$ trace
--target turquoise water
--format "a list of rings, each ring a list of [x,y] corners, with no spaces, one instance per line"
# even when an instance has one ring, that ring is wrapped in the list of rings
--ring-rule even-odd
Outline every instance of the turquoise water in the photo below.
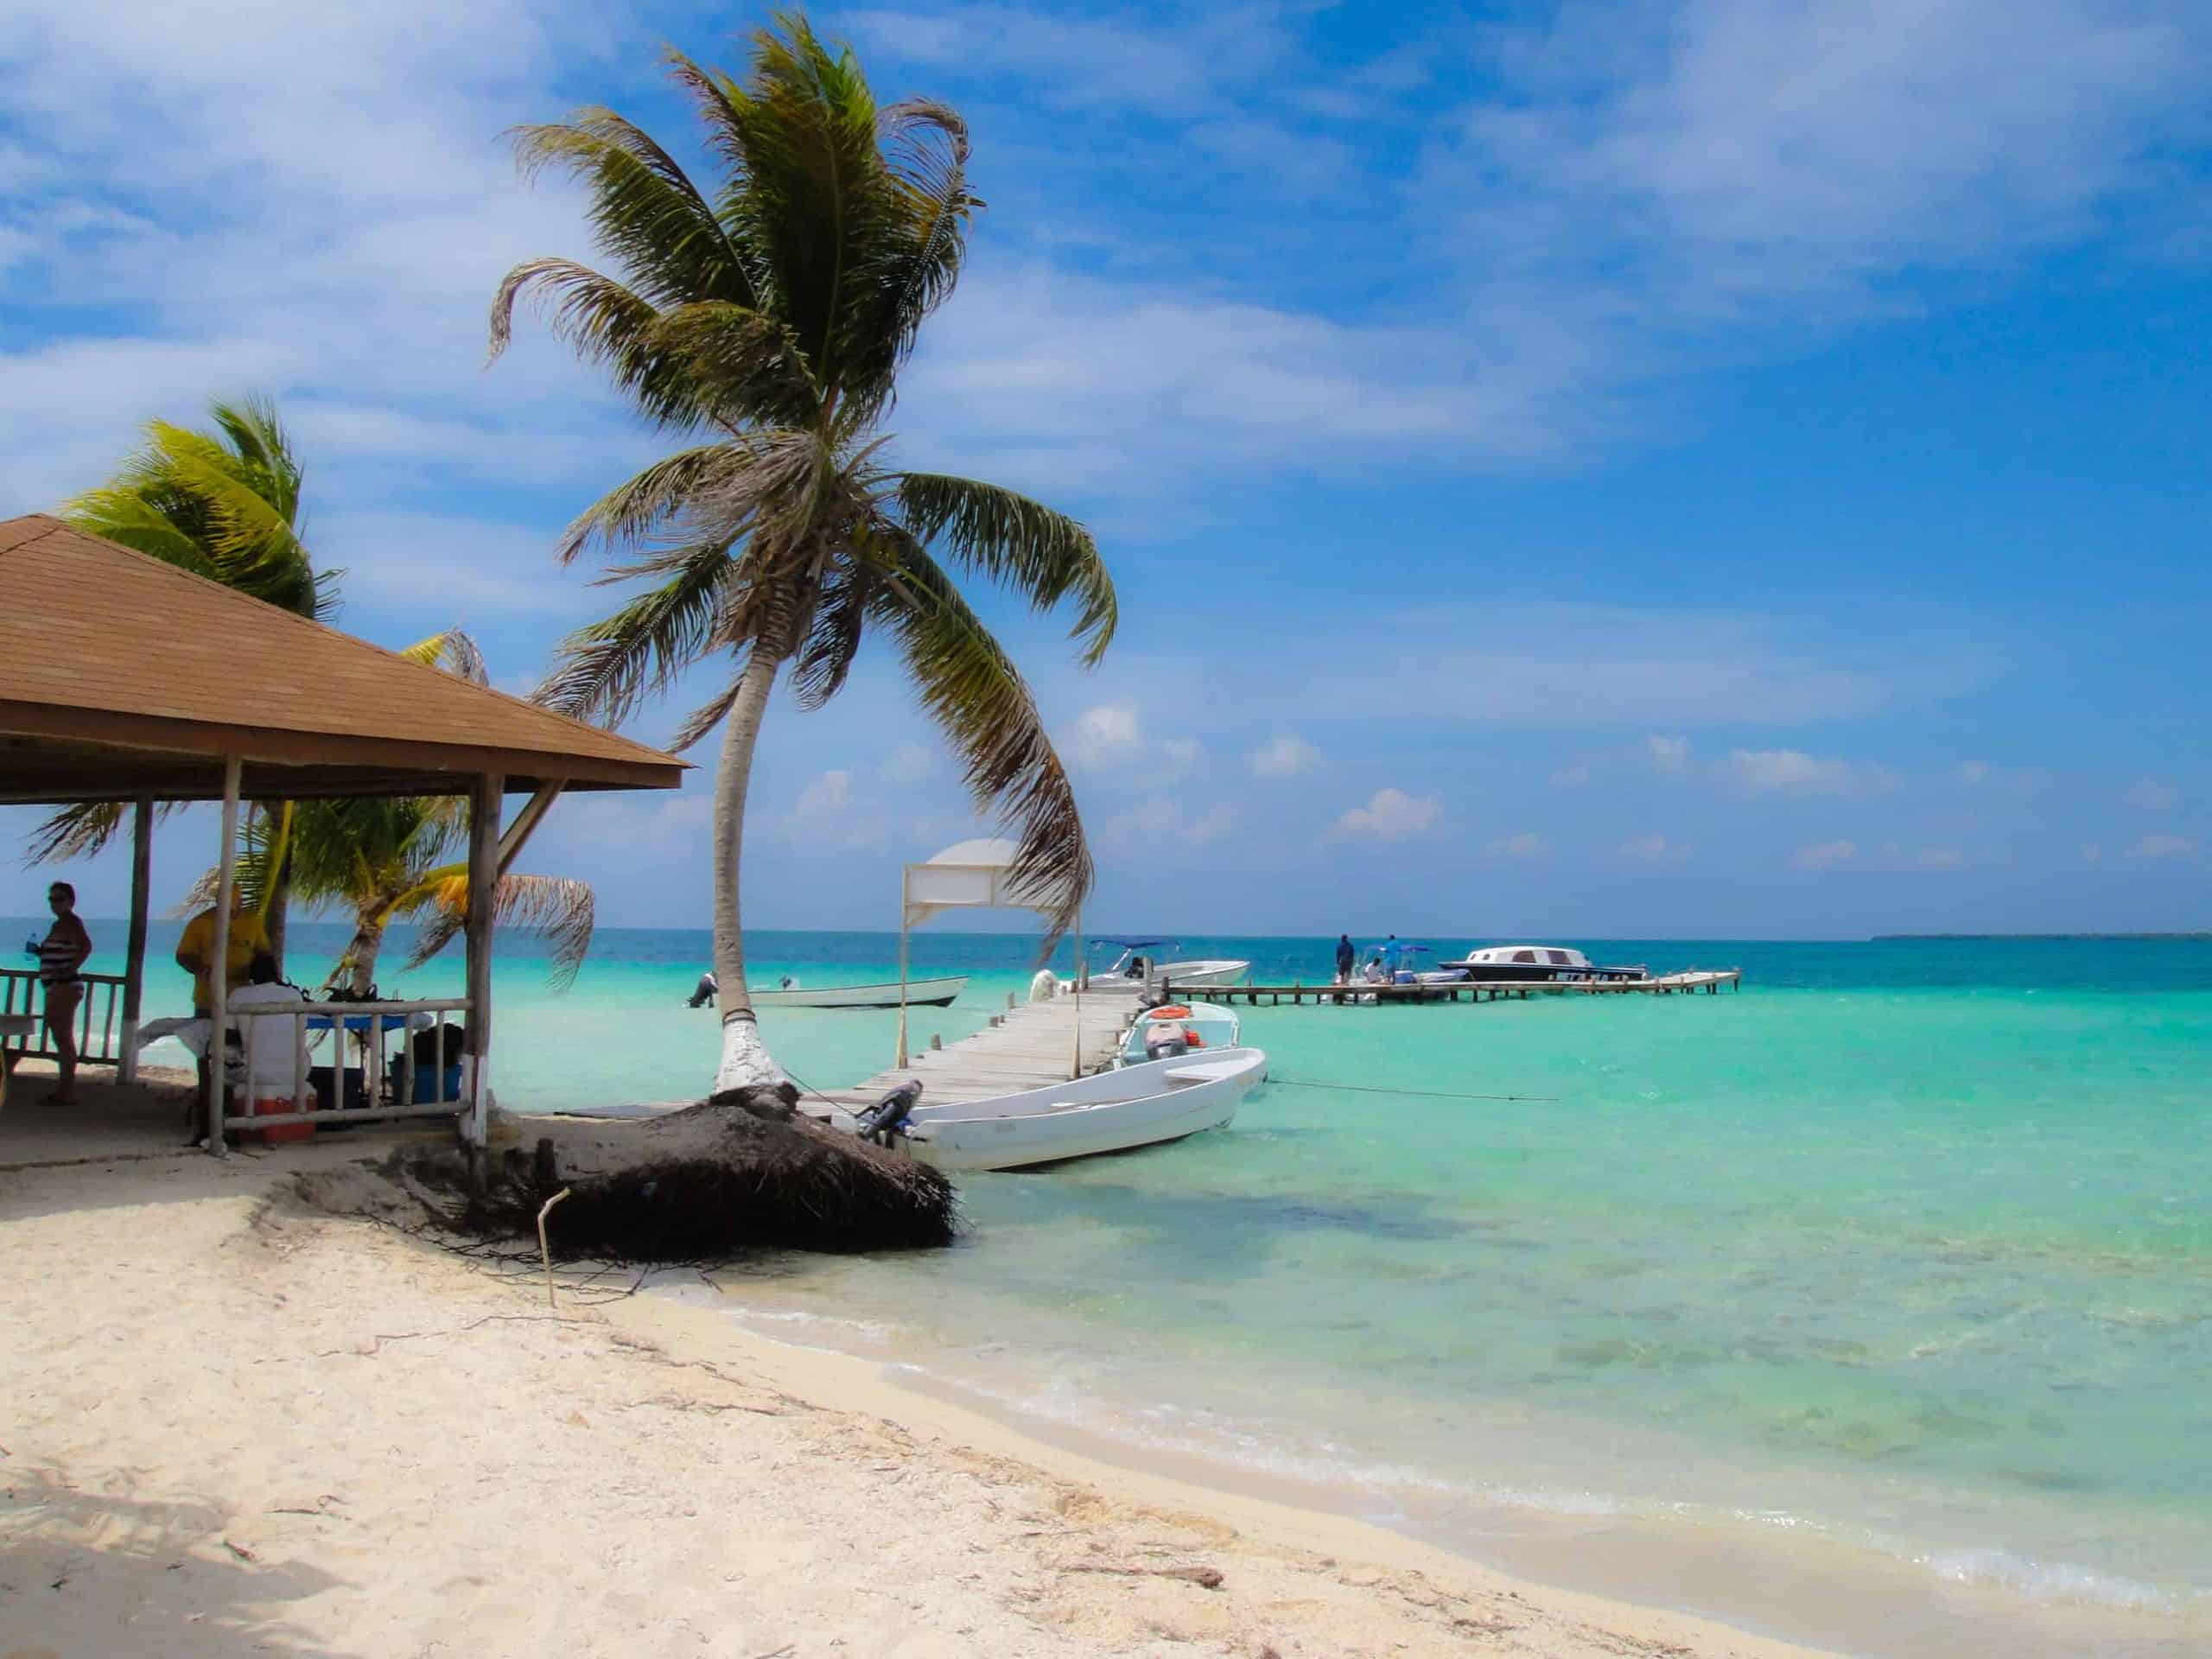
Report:
[[[779,1264],[728,1287],[760,1328],[908,1360],[1015,1411],[1331,1492],[1351,1508],[1466,1548],[1567,1576],[1597,1542],[1645,1537],[1681,1553],[1691,1537],[1847,1577],[1859,1560],[1910,1615],[1798,1629],[1868,1652],[2202,1653],[2212,1595],[2212,943],[2056,941],[1789,944],[1580,941],[1598,959],[1745,968],[1741,995],[1380,1008],[1257,1008],[1244,1035],[1270,1052],[1272,1077],[1230,1129],[1145,1154],[963,1183],[972,1235],[953,1252],[893,1260]],[[607,933],[575,992],[551,997],[528,961],[503,961],[497,1091],[523,1109],[681,1097],[697,1090],[714,1061],[713,1018],[680,1007],[705,951],[702,936]],[[772,1048],[809,1083],[842,1085],[889,1064],[894,1015],[787,1012],[763,1022]],[[1028,941],[944,933],[916,951],[916,972],[973,972],[963,1004],[915,1014],[916,1034],[964,1035],[1028,979]],[[893,976],[896,943],[882,936],[760,935],[759,970],[823,984]],[[1262,978],[1326,976],[1325,941],[1187,939],[1189,952],[1251,957]],[[1742,1614],[1726,1585],[1681,1598]],[[457,963],[408,982],[423,992],[457,982]]]

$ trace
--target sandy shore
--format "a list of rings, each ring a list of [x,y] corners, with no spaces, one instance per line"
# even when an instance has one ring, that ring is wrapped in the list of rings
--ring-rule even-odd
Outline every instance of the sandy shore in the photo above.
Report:
[[[1807,1652],[1676,1615],[1524,1585],[1367,1526],[1089,1463],[943,1402],[895,1389],[867,1363],[766,1343],[709,1311],[639,1297],[549,1313],[541,1281],[508,1278],[370,1224],[313,1211],[291,1194],[291,1174],[347,1155],[321,1146],[283,1158],[186,1159],[0,1173],[0,1260],[6,1262],[6,1336],[0,1343],[0,1659],[308,1654],[380,1659],[522,1656],[895,1656],[1492,1655],[1773,1658]]]

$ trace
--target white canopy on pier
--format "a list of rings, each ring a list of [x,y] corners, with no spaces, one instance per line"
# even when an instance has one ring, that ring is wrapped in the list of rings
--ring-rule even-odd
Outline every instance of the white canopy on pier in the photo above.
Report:
[[[906,925],[919,925],[948,910],[971,907],[1033,909],[1049,915],[1058,908],[1057,899],[1016,883],[1011,871],[1019,852],[1015,842],[1001,838],[976,838],[951,845],[925,861],[905,865],[901,898]]]
[[[901,1000],[896,1065],[902,1067],[908,1064],[906,989],[908,981],[907,931],[949,911],[964,908],[1027,908],[1048,916],[1059,912],[1060,904],[1053,895],[1015,879],[1012,870],[1020,849],[1011,839],[986,837],[967,840],[946,848],[926,861],[906,864],[902,870],[900,966]],[[1079,914],[1077,927],[1078,974],[1083,958]]]

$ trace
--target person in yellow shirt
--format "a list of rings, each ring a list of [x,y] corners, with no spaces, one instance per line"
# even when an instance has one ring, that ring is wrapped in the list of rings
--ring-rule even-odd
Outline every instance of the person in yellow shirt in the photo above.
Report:
[[[198,1017],[211,1017],[213,995],[209,977],[215,938],[217,910],[212,906],[186,925],[174,957],[178,965],[194,976],[194,1011]],[[255,956],[273,953],[262,918],[247,908],[243,893],[234,887],[226,959],[226,986],[233,988],[245,984]]]

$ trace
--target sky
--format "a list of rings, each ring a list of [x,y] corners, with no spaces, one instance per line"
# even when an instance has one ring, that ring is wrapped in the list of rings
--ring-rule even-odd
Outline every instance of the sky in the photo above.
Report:
[[[969,119],[981,215],[959,292],[928,327],[890,423],[896,456],[1020,488],[1087,521],[1116,576],[1123,624],[1103,666],[1080,670],[1058,620],[985,597],[1073,770],[1100,868],[1093,928],[1490,938],[1847,938],[1894,931],[2212,927],[2212,753],[2203,741],[2212,520],[2212,10],[2194,0],[1688,0],[1481,6],[1411,4],[824,7],[817,25],[853,44],[880,97],[943,97]],[[0,515],[50,509],[114,467],[149,417],[189,421],[217,394],[276,397],[308,467],[307,541],[343,577],[341,626],[386,645],[465,626],[507,690],[529,690],[563,634],[616,601],[550,551],[567,520],[666,447],[533,323],[487,368],[485,315],[499,275],[524,257],[594,255],[575,193],[518,177],[503,131],[598,102],[631,114],[701,173],[710,168],[659,67],[664,46],[738,67],[747,8],[504,0],[315,4],[16,0],[0,37]],[[747,923],[766,927],[895,927],[898,866],[976,831],[954,766],[886,658],[874,653],[830,709],[772,708],[755,768],[745,869]],[[681,794],[566,800],[531,844],[529,867],[593,880],[607,924],[707,925],[709,742]],[[214,836],[203,810],[170,819],[158,837],[157,902],[206,866]],[[123,911],[128,874],[114,855],[71,869],[94,916]],[[655,742],[717,685],[710,666],[627,729]],[[35,911],[47,874],[4,861],[0,913]],[[31,815],[0,809],[0,849],[17,844]]]

